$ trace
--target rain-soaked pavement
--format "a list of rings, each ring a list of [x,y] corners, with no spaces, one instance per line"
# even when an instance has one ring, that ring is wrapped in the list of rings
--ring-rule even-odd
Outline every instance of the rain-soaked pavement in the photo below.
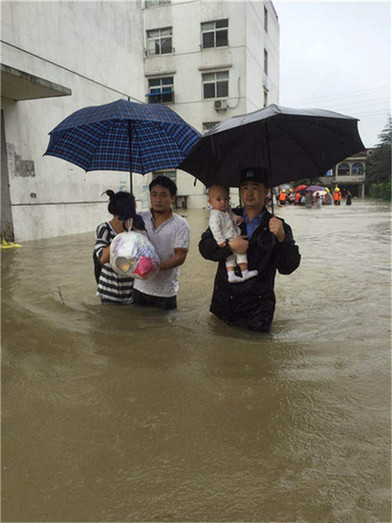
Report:
[[[391,522],[390,497],[390,230],[390,204],[355,200],[352,207],[310,209],[288,207],[277,212],[291,224],[302,255],[302,267],[290,276],[278,276],[276,286],[278,303],[272,333],[259,335],[224,325],[208,313],[215,264],[201,259],[196,244],[207,223],[205,210],[184,210],[192,229],[192,247],[182,271],[178,311],[168,313],[125,306],[101,305],[96,297],[91,254],[94,233],[25,243],[21,249],[2,252],[3,291],[2,480],[2,521],[58,522],[171,521],[283,521]]]

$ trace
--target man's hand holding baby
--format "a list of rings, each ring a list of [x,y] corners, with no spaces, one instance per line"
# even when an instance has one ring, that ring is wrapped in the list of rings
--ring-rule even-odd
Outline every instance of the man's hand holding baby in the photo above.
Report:
[[[243,235],[231,240],[228,242],[231,249],[233,253],[240,254],[246,254],[247,252],[249,243],[246,235]]]

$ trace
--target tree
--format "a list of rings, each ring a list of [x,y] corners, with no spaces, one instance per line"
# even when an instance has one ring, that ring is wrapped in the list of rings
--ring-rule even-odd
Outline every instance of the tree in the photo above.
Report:
[[[389,117],[386,125],[378,137],[380,141],[376,146],[372,154],[369,155],[367,160],[366,175],[366,181],[365,183],[368,188],[373,184],[378,183],[383,183],[387,184],[390,183],[391,173],[391,152],[392,130],[392,118]]]

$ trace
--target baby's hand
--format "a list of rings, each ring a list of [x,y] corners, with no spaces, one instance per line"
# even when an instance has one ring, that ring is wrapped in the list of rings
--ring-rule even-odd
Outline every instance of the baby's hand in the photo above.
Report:
[[[244,222],[244,220],[242,216],[236,216],[235,219],[236,224],[238,224],[238,225]]]
[[[218,246],[221,248],[226,246],[226,242],[221,242],[223,243],[219,243]]]

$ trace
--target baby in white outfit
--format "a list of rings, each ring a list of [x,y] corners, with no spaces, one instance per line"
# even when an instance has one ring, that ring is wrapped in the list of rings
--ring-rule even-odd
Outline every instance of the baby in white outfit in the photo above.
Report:
[[[208,191],[208,200],[211,207],[211,212],[209,222],[210,229],[219,247],[226,247],[226,242],[236,238],[242,234],[238,225],[243,222],[243,218],[234,214],[229,205],[230,196],[228,188],[220,185],[212,185]],[[239,283],[250,278],[257,276],[258,271],[248,271],[248,262],[246,254],[238,254],[234,253],[226,259],[226,265],[229,283]],[[237,263],[241,269],[242,277],[235,276],[234,270]]]

